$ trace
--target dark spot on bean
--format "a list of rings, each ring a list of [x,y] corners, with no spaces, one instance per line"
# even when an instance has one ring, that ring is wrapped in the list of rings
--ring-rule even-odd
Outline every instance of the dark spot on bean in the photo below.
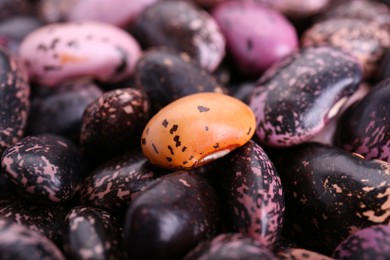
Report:
[[[51,49],[55,49],[55,48],[57,44],[60,40],[59,38],[57,38],[53,39],[53,41],[51,43],[50,47]]]
[[[207,125],[205,128],[205,131],[208,131],[209,129]]]
[[[74,40],[67,42],[67,45],[70,47],[77,47],[77,42]]]
[[[195,156],[191,156],[190,155],[189,160],[192,160],[194,157]]]
[[[178,125],[173,125],[173,126],[170,130],[170,134],[173,134],[176,130],[177,132],[178,126]]]
[[[183,151],[184,153],[187,148],[185,145],[182,149],[182,153]]]
[[[188,162],[189,161],[183,161],[183,165],[186,165]]]
[[[220,148],[219,147],[219,143],[216,143],[213,147],[216,149]]]
[[[150,134],[149,133],[149,128],[147,128],[146,131],[146,135]]]
[[[197,107],[199,111],[200,112],[202,113],[203,112],[207,112],[211,109],[203,106],[199,106]]]
[[[251,51],[253,48],[253,44],[252,39],[247,39],[246,44],[247,42],[247,47],[248,51]]]
[[[168,144],[168,148],[170,151],[171,155],[175,155],[174,154],[173,148],[169,145]]]
[[[47,49],[47,46],[41,43],[37,46],[37,50],[40,51],[47,51],[48,47]]]
[[[251,126],[246,134],[249,135],[251,132]]]
[[[176,147],[180,147],[181,146],[180,137],[181,136],[176,135],[173,140],[174,140],[176,144],[175,145]]]
[[[142,137],[141,142],[144,146],[146,144],[146,140],[147,139],[143,138]]]
[[[170,162],[172,161],[172,158],[170,157],[166,157],[167,161]]]
[[[124,71],[127,66],[127,52],[122,48],[118,46],[116,46],[116,48],[119,53],[121,61],[119,65],[116,67],[115,71],[118,75],[119,74]]]
[[[157,153],[158,154],[159,153],[155,145],[155,144],[152,143],[152,146],[156,154]]]
[[[162,125],[166,128],[168,126],[168,122],[165,118],[164,121],[163,120]]]
[[[60,70],[61,68],[60,66],[52,65],[44,65],[43,68],[44,71],[49,71]]]

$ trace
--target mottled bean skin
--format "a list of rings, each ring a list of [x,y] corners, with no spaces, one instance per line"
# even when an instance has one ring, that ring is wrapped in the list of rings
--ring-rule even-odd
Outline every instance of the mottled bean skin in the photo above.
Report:
[[[104,259],[119,260],[124,259],[123,238],[123,231],[121,226],[115,218],[105,211],[98,208],[80,206],[76,206],[70,210],[64,221],[64,232],[63,236],[64,244],[64,251],[66,256],[70,259],[87,259],[106,260]]]
[[[328,256],[320,254],[319,253],[300,248],[287,248],[287,249],[279,251],[276,255],[278,260],[334,260],[334,259]]]
[[[185,171],[179,171],[160,178],[133,201],[127,212],[125,223],[125,246],[127,249],[129,259],[179,259],[200,242],[215,235],[219,228],[220,222],[218,198],[213,188],[201,177]]]
[[[93,171],[82,183],[80,189],[80,197],[82,203],[102,208],[110,212],[122,210],[129,206],[134,197],[147,187],[153,183],[157,178],[165,173],[159,168],[153,166],[141,152],[137,150],[138,151],[130,151],[108,161]]]
[[[31,32],[23,41],[20,47],[19,54],[24,61],[29,72],[30,80],[38,84],[50,87],[54,87],[65,81],[83,78],[89,78],[105,83],[114,83],[126,79],[132,75],[137,61],[141,54],[140,48],[138,44],[132,36],[123,30],[111,25],[105,23],[89,21],[82,22],[73,22],[49,24]]]
[[[248,143],[234,151],[223,160],[224,169],[220,175],[220,180],[223,190],[223,201],[225,201],[225,212],[227,219],[225,222],[230,231],[246,234],[257,240],[270,249],[273,249],[275,242],[279,240],[283,224],[284,209],[285,209],[283,192],[280,178],[273,164],[267,155],[261,147],[253,141],[249,141]]]
[[[306,143],[290,149],[280,158],[274,161],[281,178],[286,200],[285,234],[291,239],[308,249],[329,255],[342,240],[359,229],[378,224],[390,224],[390,210],[389,206],[390,196],[390,164],[382,161],[370,161],[337,148],[317,143]]]
[[[222,93],[226,90],[208,72],[202,69],[185,53],[180,53],[172,50],[164,49],[155,49],[144,53],[137,64],[134,75],[137,87],[145,91],[149,97],[152,105],[157,111],[171,102],[186,95],[202,92],[213,92]]]
[[[272,253],[263,245],[258,241],[248,236],[242,234],[236,233],[225,233],[217,236],[210,240],[202,242],[195,248],[188,253],[184,259],[185,260],[223,260],[221,259],[230,260],[235,260],[239,259],[252,260],[260,259],[265,260],[271,260],[275,259]]]
[[[27,201],[12,199],[0,206],[0,218],[28,227],[29,230],[35,231],[41,234],[54,242],[59,245],[62,243],[61,237],[62,235],[62,229],[65,217],[67,213],[67,208],[61,205],[55,205],[48,207],[47,205],[43,205],[32,203]]]
[[[279,147],[286,147],[304,142],[310,139],[324,127],[330,118],[336,115],[341,107],[356,90],[361,79],[361,71],[358,63],[355,58],[348,54],[332,47],[320,47],[318,48],[305,48],[274,65],[259,80],[257,86],[251,94],[249,104],[256,116],[257,126],[256,135],[260,143],[268,146]]]
[[[141,133],[150,117],[150,102],[148,96],[141,90],[129,88],[124,88],[120,89],[116,89],[106,92],[100,97],[88,105],[83,114],[80,137],[80,145],[83,153],[89,156],[101,158],[107,158],[126,149],[132,148],[133,144],[138,144]]]
[[[58,260],[65,260],[65,258],[60,250],[55,245],[55,244],[44,236],[37,232],[29,229],[22,225],[16,224],[11,221],[0,218],[0,255],[1,259],[35,259]]]
[[[368,21],[361,19],[339,18],[332,19],[326,20],[317,23],[307,30],[306,30],[301,38],[302,47],[319,46],[331,46],[343,49],[348,52],[357,57],[363,69],[364,77],[369,78],[373,77],[377,69],[386,49],[390,47],[390,32],[380,24],[373,21]]]
[[[26,131],[30,135],[34,135],[47,133],[57,134],[73,140],[71,141],[79,142],[83,113],[87,106],[98,98],[103,95],[102,90],[94,84],[89,82],[82,82],[78,83],[74,83],[64,84],[55,88],[37,88],[37,93],[33,97],[31,103],[31,108]]]
[[[390,80],[388,79],[383,81],[373,88],[371,90],[365,97],[347,110],[343,115],[339,121],[335,139],[335,144],[340,147],[348,151],[358,153],[369,159],[378,159],[386,161],[390,163],[390,105],[389,101],[390,97]]]
[[[170,47],[179,51],[187,52],[200,66],[208,71],[214,71],[219,65],[225,54],[225,40],[217,24],[209,14],[188,2],[180,1],[162,1],[147,8],[138,18],[133,25],[132,32],[142,45],[147,47],[158,46]]]
[[[389,259],[390,253],[390,226],[386,225],[375,225],[370,227],[362,229],[353,234],[343,241],[335,250],[332,255],[334,259],[338,260],[341,259],[346,260],[350,259],[351,260],[380,259],[382,260]]]
[[[60,203],[70,199],[74,196],[76,187],[79,181],[81,173],[79,152],[75,145],[66,139],[55,135],[43,134],[44,135],[30,136],[24,138],[7,149],[3,154],[1,160],[1,165],[4,173],[9,182],[18,193],[27,199],[35,203]]]
[[[5,149],[16,142],[23,137],[25,125],[26,125],[28,116],[30,103],[29,98],[30,92],[30,88],[28,81],[27,73],[25,69],[16,57],[8,53],[7,51],[0,47],[0,128],[0,156],[4,151]]]

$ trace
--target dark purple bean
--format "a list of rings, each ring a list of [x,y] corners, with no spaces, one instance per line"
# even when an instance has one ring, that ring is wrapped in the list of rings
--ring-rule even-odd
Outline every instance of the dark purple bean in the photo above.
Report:
[[[29,229],[22,225],[16,224],[11,221],[0,218],[0,253],[1,259],[35,259],[58,260],[65,260],[65,258],[60,250],[55,245],[55,244],[44,236],[37,232]]]
[[[214,71],[218,66],[224,57],[225,53],[225,40],[218,26],[212,17],[206,12],[196,7],[189,2],[179,1],[162,1],[148,7],[137,19],[132,29],[134,36],[139,40],[141,44],[147,47],[158,46],[170,47],[179,51],[187,52],[200,66],[208,71]]]
[[[131,151],[112,159],[95,169],[81,184],[80,192],[81,202],[90,205],[102,208],[108,211],[117,211],[125,208],[129,206],[134,197],[151,184],[160,176],[163,174],[162,169],[153,166],[141,152],[139,150],[135,151]]]
[[[383,259],[381,260],[389,259],[390,253],[390,227],[387,223],[384,225],[377,225],[366,228],[358,231],[350,236],[341,243],[335,250],[332,255],[334,259],[338,260],[341,259],[346,260],[351,259],[349,260]]]
[[[139,144],[141,133],[150,116],[150,102],[148,97],[143,91],[129,88],[111,90],[105,93],[98,99],[88,105],[83,115],[80,139],[80,143],[83,153],[91,157],[104,158],[108,158],[112,155],[117,154],[125,149],[129,149]]]
[[[242,234],[236,233],[225,233],[227,234],[222,234],[215,237],[209,241],[205,241],[201,243],[195,248],[188,253],[184,259],[187,260],[196,260],[200,259],[205,260],[235,260],[239,259],[252,260],[258,259],[267,260],[272,260],[276,259],[270,251],[263,245],[258,241],[248,236]]]
[[[15,56],[11,55],[6,51],[0,47],[0,102],[1,106],[0,115],[0,156],[4,151],[5,149],[19,140],[24,134],[24,130],[27,120],[30,102],[29,103],[30,88],[28,81],[27,74],[24,68]]]
[[[29,136],[24,138],[7,149],[2,155],[1,162],[3,172],[10,183],[17,192],[30,201],[37,203],[58,203],[66,201],[70,199],[75,195],[76,187],[79,181],[81,175],[80,162],[80,156],[77,148],[68,140],[58,136],[46,134],[45,135]]]
[[[212,187],[202,178],[185,171],[179,171],[160,178],[133,201],[128,210],[125,223],[125,246],[128,252],[128,257],[132,259],[178,259],[182,257],[198,243],[215,235],[218,230],[220,222],[219,207],[216,194]]]
[[[27,132],[31,135],[35,135],[45,133],[57,134],[65,137],[75,142],[79,142],[83,113],[87,106],[98,98],[104,94],[95,84],[85,82],[77,83],[73,82],[73,83],[64,84],[56,88],[45,89],[33,97],[31,103],[31,108],[27,128]],[[39,91],[43,88],[40,88],[36,91]]]
[[[15,223],[23,225],[29,228],[30,230],[38,232],[43,235],[57,244],[61,245],[62,228],[65,217],[67,213],[67,208],[61,205],[54,205],[49,207],[46,205],[35,204],[30,202],[19,200],[11,200],[5,204],[0,206],[0,218],[6,219]]]
[[[335,141],[336,145],[348,151],[358,153],[369,159],[378,159],[390,162],[390,79],[387,79],[376,86],[361,100],[347,110],[339,120]]]
[[[269,146],[282,147],[291,146],[309,140],[325,126],[329,119],[335,116],[348,99],[357,89],[361,79],[361,71],[357,60],[348,54],[332,47],[321,47],[317,48],[306,48],[276,64],[267,71],[259,81],[251,95],[249,103],[257,118],[257,137],[261,143]]]
[[[166,49],[154,49],[143,54],[136,66],[135,74],[136,86],[145,91],[148,95],[154,108],[158,110],[175,100],[184,96],[200,92],[213,92],[222,93],[227,91],[220,85],[219,85],[215,78],[192,61],[190,57],[185,53],[181,53]]]
[[[226,213],[227,220],[225,222],[231,231],[247,234],[257,240],[270,249],[273,249],[275,243],[279,238],[283,224],[284,208],[285,208],[283,192],[280,178],[276,171],[274,166],[262,148],[253,141],[249,141],[248,143],[234,151],[228,156],[223,164],[226,168],[220,175],[220,179],[223,190],[223,201],[225,201]]]
[[[70,259],[104,259],[119,260],[124,259],[123,238],[123,231],[121,226],[113,216],[103,210],[96,208],[80,206],[75,206],[68,214],[65,219],[63,239],[65,255]]]
[[[290,238],[306,248],[326,254],[330,254],[339,243],[349,235],[359,229],[378,224],[388,224],[390,220],[390,210],[389,206],[390,196],[390,181],[389,176],[390,164],[382,161],[369,161],[338,148],[317,143],[306,143],[290,149],[279,159],[274,160],[282,181],[286,201],[285,234]]]
[[[36,5],[35,1],[29,0],[1,0],[0,3],[0,21],[3,21],[18,15],[32,15],[36,13]]]

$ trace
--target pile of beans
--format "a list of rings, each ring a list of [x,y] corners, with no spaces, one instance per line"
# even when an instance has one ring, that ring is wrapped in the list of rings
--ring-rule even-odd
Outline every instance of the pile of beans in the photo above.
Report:
[[[390,259],[390,78],[390,2],[376,0],[132,0],[0,0],[0,259],[372,259]]]

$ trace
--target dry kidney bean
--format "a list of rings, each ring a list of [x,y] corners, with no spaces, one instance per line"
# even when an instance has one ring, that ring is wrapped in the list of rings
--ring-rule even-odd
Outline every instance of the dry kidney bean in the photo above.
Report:
[[[124,259],[123,240],[123,233],[122,228],[117,219],[102,209],[83,206],[76,206],[70,210],[64,221],[63,243],[65,254],[69,259]]]
[[[222,93],[228,91],[220,85],[215,78],[192,61],[188,54],[166,49],[153,49],[144,53],[137,64],[134,77],[138,88],[144,90],[149,97],[152,105],[157,111],[177,99],[188,95],[200,92],[213,92]]]
[[[274,65],[261,77],[251,95],[249,104],[256,116],[257,122],[256,136],[261,143],[268,146],[281,147],[287,147],[301,143],[310,139],[324,127],[330,118],[334,117],[352,94],[357,90],[361,77],[360,67],[355,58],[349,54],[338,49],[330,47],[320,47],[316,48],[305,48]]]
[[[33,0],[48,21],[96,20],[45,25],[25,38],[19,51],[18,43],[25,34],[40,24],[13,23],[22,12],[0,7],[0,15],[10,10],[14,13],[0,16],[0,43],[20,55],[29,68],[32,91],[33,111],[29,112],[27,78],[15,55],[4,54],[1,60],[0,95],[12,92],[10,98],[0,104],[0,125],[10,121],[0,142],[8,141],[1,152],[9,146],[19,151],[3,154],[3,168],[0,172],[1,199],[0,208],[18,230],[7,234],[6,248],[0,247],[1,257],[20,245],[11,235],[24,243],[16,252],[36,259],[37,247],[58,259],[65,258],[42,234],[56,242],[68,258],[91,255],[101,259],[114,259],[153,255],[155,259],[190,257],[190,253],[200,242],[207,257],[210,242],[232,256],[250,253],[269,258],[291,259],[307,257],[329,259],[337,245],[342,241],[342,252],[335,250],[332,257],[339,258],[362,238],[341,241],[362,228],[389,223],[388,162],[371,161],[333,147],[310,143],[309,160],[301,154],[304,146],[296,144],[306,142],[330,124],[331,116],[344,132],[343,119],[335,120],[358,93],[357,86],[362,84],[360,65],[371,85],[376,85],[377,64],[383,62],[382,77],[386,75],[386,61],[381,61],[388,37],[388,7],[372,1],[338,1],[322,14],[329,0],[247,0],[255,3],[194,0],[190,1],[99,1],[82,0],[76,1]],[[202,116],[215,109],[197,103],[194,118],[186,107],[179,106],[167,114],[171,120],[177,114],[181,115],[180,124],[156,120],[156,133],[144,140],[132,130],[142,132],[144,119],[122,120],[117,106],[102,102],[110,94],[127,92],[130,85],[145,89],[156,111],[176,98],[201,91],[219,91],[239,97],[256,112],[258,131],[266,123],[265,135],[285,131],[291,136],[278,135],[284,146],[297,146],[288,149],[277,147],[259,135],[252,138],[256,118],[231,107],[231,101],[218,102],[217,112],[204,121]],[[318,48],[303,48],[281,60],[276,58],[274,66],[253,78],[244,73],[254,69],[251,65],[242,70],[238,70],[245,56],[233,57],[232,42],[249,47],[260,40],[253,32],[266,25],[259,20],[271,16],[269,7],[283,13],[299,33],[306,28],[310,28],[299,40],[303,44],[308,34],[315,38],[310,44],[331,43],[345,51],[329,46]],[[76,147],[68,140],[61,138],[75,153],[55,144],[44,145],[47,135],[32,136],[30,131],[39,120],[49,122],[40,133],[51,132],[61,121],[63,129],[80,129],[80,112],[88,103],[102,113],[89,113],[89,122],[93,122],[87,131],[107,148],[86,148],[85,142]],[[229,5],[252,5],[251,11],[261,9],[266,13],[246,26],[241,24],[250,17],[223,15],[234,29],[232,35],[226,34],[214,13]],[[153,166],[139,148],[151,140],[165,160],[161,166],[166,167],[169,159],[178,164],[165,170]],[[50,100],[66,100],[66,108],[55,113],[55,117],[44,111],[36,116],[36,106],[43,105]],[[54,206],[44,193],[60,184],[68,184],[58,188],[58,194],[72,191]],[[89,151],[90,166],[87,177],[81,171],[86,165],[75,166],[81,158],[78,150]],[[57,169],[60,182],[43,181],[51,186],[39,185],[47,175],[36,176],[32,172],[49,173]],[[150,50],[149,45],[173,48],[152,63],[160,68],[146,67],[157,52],[160,56],[163,51]],[[79,96],[70,102],[65,86],[79,86],[74,93],[90,92],[89,98]],[[189,164],[179,155],[191,151],[201,163]],[[11,173],[6,165],[12,158],[19,177],[10,182]],[[365,104],[364,99],[356,105],[377,111],[380,102]],[[280,26],[267,35],[275,40],[284,36]],[[63,221],[65,212],[69,213],[65,229],[60,232],[54,226]],[[69,117],[63,115],[69,109],[78,121],[72,128]],[[195,122],[214,126],[207,134]],[[123,226],[127,250],[119,247]],[[264,57],[278,46],[267,43]],[[13,145],[22,138],[28,144],[25,148]],[[91,242],[97,233],[104,234],[101,242]],[[43,233],[31,234],[23,230],[27,226]],[[287,246],[281,246],[284,235],[293,242]],[[98,93],[94,85],[115,92]],[[100,209],[106,210],[119,219],[119,229],[115,220]],[[30,169],[31,179],[22,174],[23,167]],[[7,0],[0,3],[1,7],[20,2]],[[374,254],[374,250],[367,248],[358,255]],[[190,140],[191,148],[183,149],[183,140]],[[365,89],[370,92],[366,98],[375,95],[376,88]],[[375,120],[386,128],[389,120]],[[309,124],[304,137],[298,132]],[[313,196],[303,197],[302,187]],[[172,172],[176,167],[189,169],[181,172]],[[362,112],[355,120],[366,121]],[[252,42],[238,35],[244,35],[257,40]],[[291,38],[286,44],[291,47],[296,39]],[[129,26],[126,31],[112,25]],[[27,133],[25,127],[27,116],[30,120]],[[239,135],[226,137],[229,130]],[[218,142],[216,137],[226,138],[223,144]],[[283,194],[287,214],[283,215]],[[141,49],[131,33],[143,44]],[[219,84],[208,72],[221,79]],[[126,141],[119,141],[126,134],[130,136]],[[168,85],[172,90],[156,89]],[[226,212],[220,213],[218,201]],[[56,132],[70,139],[66,132]],[[67,182],[65,175],[76,179]],[[29,202],[19,203],[22,196]],[[144,154],[154,151],[152,145]],[[207,8],[207,13],[194,5]],[[385,235],[382,228],[374,231]],[[229,85],[229,92],[225,92],[224,85]],[[10,127],[18,131],[9,134]],[[226,234],[230,230],[241,234]],[[96,245],[86,250],[88,243]],[[259,93],[268,97],[259,99]],[[88,226],[88,232],[79,231]],[[77,238],[79,243],[70,242]]]
[[[55,88],[38,88],[31,99],[31,107],[26,132],[30,135],[35,135],[45,133],[57,134],[69,138],[75,142],[79,141],[81,127],[83,114],[87,106],[98,98],[103,95],[102,90],[95,84],[88,82],[73,82],[71,83],[63,84]]]
[[[65,260],[65,258],[60,250],[53,242],[43,235],[23,225],[20,225],[8,220],[0,218],[0,250],[2,259],[37,259],[60,260]]]
[[[358,153],[369,159],[378,159],[386,161],[390,163],[390,105],[389,101],[390,95],[390,80],[387,79],[376,86],[361,100],[347,110],[343,115],[339,123],[335,139],[336,145],[348,151]]]
[[[307,143],[293,148],[275,161],[276,168],[281,177],[286,203],[285,233],[295,241],[310,249],[328,254],[332,252],[337,245],[349,235],[363,228],[378,224],[387,224],[390,220],[389,200],[390,196],[390,163],[375,160],[371,161],[334,147],[316,143]]]
[[[214,19],[206,12],[187,2],[175,1],[162,1],[147,8],[135,21],[132,31],[136,37],[143,45],[148,47],[155,46],[162,46],[169,47],[186,52],[203,68],[209,71],[214,71],[220,63],[225,54],[225,39]]]
[[[176,259],[184,256],[187,252],[201,241],[205,239],[210,238],[217,233],[220,225],[219,204],[217,195],[212,187],[202,178],[194,174],[184,171],[179,171],[165,176],[159,179],[139,196],[134,201],[130,206],[127,213],[125,221],[125,246],[127,249],[128,257],[134,259]]]
[[[229,52],[232,56],[237,67],[244,74],[255,75],[259,75],[276,61],[288,55],[296,49],[298,44],[298,38],[294,27],[287,19],[276,11],[264,7],[253,3],[242,1],[229,1],[214,8],[212,14],[220,27],[222,32],[226,39]],[[277,34],[273,33],[276,31],[280,32]],[[258,26],[253,26],[253,24],[258,24]]]
[[[19,61],[16,56],[10,54],[4,49],[0,48],[0,100],[1,104],[0,117],[0,154],[4,152],[5,149],[23,137],[24,133],[24,129],[27,121],[30,103],[29,99],[30,91],[26,70]]]
[[[66,201],[72,198],[75,194],[77,185],[81,177],[81,171],[79,151],[73,143],[64,138],[58,136],[45,134],[34,136],[28,136],[6,149],[2,155],[1,160],[1,164],[3,171],[8,181],[20,195],[33,202],[48,203],[58,203]]]

